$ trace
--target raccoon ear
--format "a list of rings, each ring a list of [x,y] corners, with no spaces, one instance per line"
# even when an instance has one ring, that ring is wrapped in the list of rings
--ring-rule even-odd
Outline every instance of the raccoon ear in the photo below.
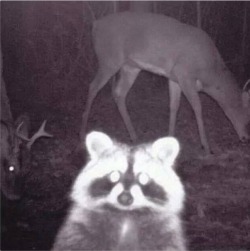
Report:
[[[175,138],[171,137],[165,137],[157,140],[153,143],[152,148],[153,152],[153,156],[154,156],[158,158],[163,161],[174,162],[179,152],[180,148],[178,141]]]
[[[86,136],[86,141],[85,143],[88,151],[90,155],[91,159],[97,159],[104,151],[109,149],[113,146],[113,142],[109,136],[101,132],[93,131]]]

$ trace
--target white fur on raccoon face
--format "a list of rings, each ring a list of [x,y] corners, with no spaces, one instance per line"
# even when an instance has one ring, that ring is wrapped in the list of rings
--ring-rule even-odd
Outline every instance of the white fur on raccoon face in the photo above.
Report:
[[[71,196],[74,202],[82,208],[88,210],[102,210],[106,206],[110,206],[122,210],[131,210],[148,208],[171,215],[180,212],[183,206],[184,194],[184,190],[180,181],[173,168],[174,163],[179,151],[179,144],[174,138],[170,137],[161,138],[151,144],[132,147],[118,143],[114,141],[104,133],[96,132],[92,132],[86,136],[86,146],[90,156],[90,160],[84,169],[80,173],[75,182]]]

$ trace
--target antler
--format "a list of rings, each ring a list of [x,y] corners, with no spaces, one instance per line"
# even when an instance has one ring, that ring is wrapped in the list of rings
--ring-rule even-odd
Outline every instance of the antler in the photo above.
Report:
[[[43,137],[53,137],[53,135],[46,132],[45,130],[45,126],[47,121],[45,120],[44,120],[38,131],[30,138],[28,138],[21,134],[20,133],[19,131],[23,124],[23,122],[19,124],[16,130],[16,135],[23,140],[27,141],[28,142],[26,146],[29,150],[33,144],[38,138]]]
[[[243,91],[250,92],[250,87],[249,82],[250,84],[250,79],[248,79],[244,85],[243,90]],[[247,91],[247,89],[248,89],[248,90]]]

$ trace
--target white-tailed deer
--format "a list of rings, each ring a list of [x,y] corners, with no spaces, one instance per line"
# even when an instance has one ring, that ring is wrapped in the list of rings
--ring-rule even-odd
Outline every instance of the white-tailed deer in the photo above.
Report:
[[[1,119],[0,123],[1,137],[0,159],[1,177],[1,191],[6,198],[10,200],[14,200],[19,199],[22,191],[21,187],[22,183],[21,169],[23,162],[23,157],[27,158],[27,153],[30,149],[35,140],[41,137],[52,137],[52,135],[47,133],[44,129],[46,121],[43,122],[39,130],[30,138],[28,138],[29,124],[29,119],[27,115],[21,115],[14,123],[12,115],[6,90],[5,83],[1,75]],[[0,55],[1,59],[0,66],[2,76],[2,56]],[[28,144],[24,144],[25,141]]]
[[[1,164],[1,190],[3,194],[7,199],[14,200],[19,199],[22,191],[21,186],[22,182],[21,181],[22,166],[25,158],[27,158],[28,151],[29,151],[32,145],[38,138],[43,137],[51,137],[53,136],[46,132],[44,129],[46,121],[43,122],[39,130],[29,139],[28,136],[29,118],[25,115],[20,115],[14,124],[5,121],[1,119],[1,154],[0,158]]]
[[[246,127],[250,120],[249,93],[241,91],[235,79],[226,66],[215,45],[211,38],[203,31],[197,28],[180,22],[172,18],[157,14],[124,12],[111,15],[96,21],[93,27],[93,37],[95,50],[99,64],[98,72],[90,85],[86,107],[83,116],[81,136],[83,139],[86,132],[86,127],[91,107],[94,100],[98,92],[108,81],[111,77],[119,71],[119,80],[113,87],[113,94],[121,115],[132,140],[136,140],[136,134],[131,122],[125,103],[128,92],[133,85],[136,78],[141,70],[146,70],[167,77],[169,81],[170,105],[170,111],[169,134],[174,135],[175,130],[176,118],[180,103],[181,91],[186,96],[194,111],[198,126],[201,143],[208,155],[210,153],[210,149],[205,131],[202,115],[202,108],[198,92],[204,92],[216,100],[231,122],[238,135],[241,140],[247,140],[249,137]]]

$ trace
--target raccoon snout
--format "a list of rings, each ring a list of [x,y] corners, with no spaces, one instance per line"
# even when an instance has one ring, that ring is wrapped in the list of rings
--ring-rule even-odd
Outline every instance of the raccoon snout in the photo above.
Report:
[[[126,206],[128,206],[132,204],[134,199],[133,198],[130,192],[126,191],[122,192],[118,197],[118,202],[123,205]]]

